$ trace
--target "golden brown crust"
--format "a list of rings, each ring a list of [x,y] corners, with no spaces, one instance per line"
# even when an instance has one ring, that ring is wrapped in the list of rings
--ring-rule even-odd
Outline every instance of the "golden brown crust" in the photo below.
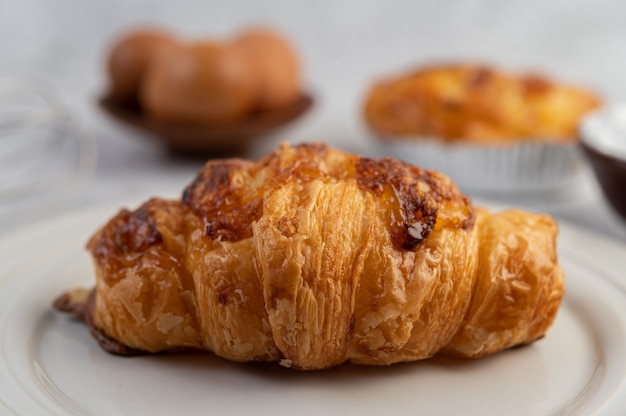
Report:
[[[317,144],[292,147],[285,145],[256,163],[238,160],[210,161],[185,191],[181,201],[150,200],[133,212],[123,210],[94,235],[88,246],[93,255],[97,278],[92,320],[94,332],[134,350],[157,352],[182,348],[208,350],[234,361],[285,361],[299,369],[327,368],[346,362],[377,365],[421,359],[441,352],[473,357],[541,338],[554,317],[564,289],[555,247],[556,226],[550,218],[517,211],[495,215],[474,207],[445,175],[427,171],[391,159],[369,160]],[[486,301],[501,309],[482,311]]]
[[[219,238],[226,241],[234,241],[251,237],[251,229],[250,224],[258,219],[261,214],[260,198],[257,190],[253,190],[232,181],[232,176],[239,171],[248,171],[253,164],[247,161],[236,159],[210,162],[199,172],[196,178],[184,191],[182,200],[183,206],[191,210],[194,214],[203,219],[206,234],[215,239]]]
[[[171,347],[199,347],[199,330],[195,309],[194,284],[184,264],[185,248],[183,234],[182,210],[179,201],[169,201],[153,198],[134,211],[123,210],[93,236],[88,245],[95,264],[97,293],[93,321],[95,326],[102,329],[109,336],[132,348],[149,351],[155,351]]]
[[[420,136],[437,137],[448,140],[467,140],[481,142],[505,142],[518,139],[570,141],[575,140],[579,119],[586,113],[600,105],[600,100],[592,93],[576,87],[560,84],[534,74],[514,75],[483,65],[460,64],[429,67],[373,85],[367,97],[364,110],[366,121],[375,133],[392,138],[396,136]]]
[[[471,302],[460,330],[446,347],[446,352],[455,355],[475,357],[487,355],[499,350],[517,345],[530,343],[543,336],[554,320],[564,292],[563,274],[557,259],[556,243],[554,237],[557,233],[557,225],[548,215],[530,215],[520,210],[511,210],[496,214],[480,213],[479,250],[480,265],[476,285],[473,291]],[[484,334],[496,333],[501,336],[485,340]],[[534,245],[529,247],[529,241]]]

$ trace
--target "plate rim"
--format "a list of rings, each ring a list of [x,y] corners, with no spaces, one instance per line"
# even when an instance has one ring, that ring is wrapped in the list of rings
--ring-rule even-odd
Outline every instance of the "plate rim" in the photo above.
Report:
[[[22,244],[28,244],[32,238],[42,232],[47,233],[53,232],[57,229],[69,226],[79,229],[85,221],[89,222],[96,218],[111,216],[123,206],[133,205],[137,202],[124,201],[99,205],[73,213],[69,213],[53,219],[40,221],[40,223],[17,230],[10,236],[0,239],[0,254],[12,247],[14,240]],[[611,267],[604,262],[593,262],[585,257],[581,257],[579,252],[571,249],[571,243],[559,244],[559,256],[564,258],[571,257],[565,262],[573,262],[589,271],[594,271],[601,276],[602,283],[617,289],[621,297],[626,299],[626,282],[622,281],[613,273],[607,273],[606,269]],[[616,392],[622,394],[621,400],[609,402],[606,410],[601,408],[607,406],[606,402],[596,410],[613,414],[608,412],[623,408],[617,406],[626,404],[626,395],[624,391],[626,387],[626,378],[622,373],[622,379],[616,388]],[[0,295],[11,281],[10,276],[15,267],[10,270],[0,265]],[[588,233],[576,226],[561,221],[561,228],[571,233],[584,233],[585,236],[589,237]],[[626,253],[626,246],[617,242],[612,242],[602,236],[595,235],[594,239],[601,240],[606,244],[621,249]],[[50,242],[41,242],[37,247],[37,253],[32,257],[39,258],[42,252],[50,251]],[[0,329],[4,327],[2,316],[5,307],[0,307]],[[4,352],[0,358],[0,382],[3,378],[2,371]],[[0,396],[0,409],[10,406]],[[78,239],[79,235],[70,234],[70,239]],[[595,267],[599,263],[603,266]],[[610,400],[614,395],[609,395]]]

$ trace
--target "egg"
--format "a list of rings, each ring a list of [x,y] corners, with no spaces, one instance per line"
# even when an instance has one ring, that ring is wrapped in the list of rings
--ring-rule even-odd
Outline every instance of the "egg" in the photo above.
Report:
[[[234,46],[242,51],[248,61],[249,67],[253,69],[257,100],[257,108],[262,111],[275,109],[289,105],[297,99],[300,93],[300,71],[298,59],[294,50],[287,40],[278,34],[268,29],[260,28],[253,28],[241,32],[233,41]]]
[[[240,51],[229,44],[213,41],[202,41],[169,49],[155,60],[147,72],[141,92],[141,103],[148,116],[160,121],[183,124],[223,125],[237,121],[247,116],[254,106],[254,80],[248,62]]]
[[[127,34],[118,40],[113,46],[108,57],[107,67],[110,84],[110,92],[114,99],[121,103],[128,104],[137,104],[141,84],[147,69],[157,54],[168,48],[176,46],[177,42],[173,37],[163,31],[153,30],[138,30]]]

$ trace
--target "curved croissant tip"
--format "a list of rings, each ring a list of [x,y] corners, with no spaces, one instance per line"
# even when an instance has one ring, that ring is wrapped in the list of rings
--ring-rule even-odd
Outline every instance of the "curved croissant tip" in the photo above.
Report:
[[[89,297],[90,291],[89,289],[77,288],[64,293],[53,301],[53,306],[57,311],[72,313],[81,319],[84,319],[85,312]]]

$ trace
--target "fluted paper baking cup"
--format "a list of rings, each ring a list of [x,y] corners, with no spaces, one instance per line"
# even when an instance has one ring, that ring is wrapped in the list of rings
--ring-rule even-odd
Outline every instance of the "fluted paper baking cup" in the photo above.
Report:
[[[566,185],[576,179],[584,169],[584,162],[577,143],[563,144],[537,140],[521,140],[515,143],[493,144],[470,143],[461,141],[449,142],[436,138],[418,137],[386,137],[376,139],[376,146],[381,155],[395,157],[422,168],[436,170],[448,175],[462,190],[487,193],[523,192],[555,189]]]

